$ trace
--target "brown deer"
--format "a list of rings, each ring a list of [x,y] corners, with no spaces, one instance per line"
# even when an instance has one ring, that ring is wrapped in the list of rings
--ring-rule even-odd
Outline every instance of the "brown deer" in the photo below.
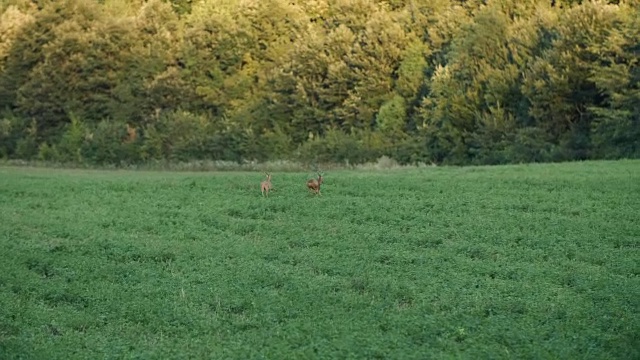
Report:
[[[267,173],[265,173],[266,177],[267,177],[266,180],[261,182],[261,192],[264,197],[266,193],[267,198],[269,194],[269,192],[272,188],[271,179],[271,174]]]
[[[323,177],[322,174],[318,173],[318,178],[316,179],[311,179],[306,182],[308,189],[316,194],[321,196],[320,189],[320,187],[323,181]]]

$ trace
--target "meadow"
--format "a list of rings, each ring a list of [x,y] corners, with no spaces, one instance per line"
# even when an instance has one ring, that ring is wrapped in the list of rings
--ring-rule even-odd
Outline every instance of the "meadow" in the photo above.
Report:
[[[273,172],[273,191],[267,199],[260,196],[260,172],[179,172],[72,170],[0,166],[0,359],[169,358],[305,359],[352,358],[411,359],[640,359],[640,161],[614,161],[486,167],[442,167],[368,171],[338,170],[326,172],[321,196],[312,196],[304,186],[310,172]]]

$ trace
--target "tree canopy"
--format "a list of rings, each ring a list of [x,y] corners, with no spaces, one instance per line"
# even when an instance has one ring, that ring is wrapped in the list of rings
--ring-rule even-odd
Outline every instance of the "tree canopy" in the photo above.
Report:
[[[320,0],[297,2],[278,0],[230,0],[193,2],[188,0],[5,0],[0,7],[0,157],[117,164],[156,160],[240,160],[370,161],[384,154],[402,163],[487,164],[585,159],[640,157],[640,3],[636,0],[607,1],[465,0]]]

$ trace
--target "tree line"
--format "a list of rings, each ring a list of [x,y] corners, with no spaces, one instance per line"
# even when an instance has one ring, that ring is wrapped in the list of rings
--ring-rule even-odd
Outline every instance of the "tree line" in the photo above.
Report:
[[[638,0],[618,1],[456,0],[222,0],[212,1],[170,0],[4,0],[0,6],[0,157],[97,164],[137,163],[151,161],[230,160],[289,160],[362,163],[386,155],[401,163],[490,164],[640,157],[640,4]]]

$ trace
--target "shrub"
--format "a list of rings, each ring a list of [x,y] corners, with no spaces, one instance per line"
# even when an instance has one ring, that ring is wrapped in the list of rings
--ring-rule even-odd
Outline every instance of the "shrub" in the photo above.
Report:
[[[355,136],[346,134],[338,130],[332,129],[327,132],[325,136],[312,139],[304,143],[298,148],[296,157],[303,163],[346,163],[359,164],[374,160],[377,156],[375,149],[367,149],[362,143],[358,142]]]
[[[81,119],[72,114],[70,115],[71,122],[66,127],[65,131],[56,147],[57,149],[58,161],[65,162],[72,162],[81,163],[83,162],[83,158],[82,154],[85,143],[85,139],[87,132],[86,127]]]
[[[39,146],[38,153],[38,159],[43,161],[54,162],[59,161],[60,157],[59,153],[55,145],[49,145],[45,142]]]
[[[36,155],[37,151],[36,128],[35,123],[27,121],[23,118],[17,116],[9,111],[4,111],[0,116],[0,157],[5,158],[18,157],[28,159]]]
[[[111,164],[134,163],[140,160],[140,139],[138,135],[138,130],[130,126],[125,122],[106,119],[99,122],[91,134],[87,134],[88,142],[84,153],[86,158],[96,164]]]
[[[513,142],[506,151],[508,152],[508,157],[511,161],[516,163],[521,162],[542,162],[551,160],[551,154],[554,147],[552,144],[547,141],[547,136],[543,129],[531,127],[517,129]]]

